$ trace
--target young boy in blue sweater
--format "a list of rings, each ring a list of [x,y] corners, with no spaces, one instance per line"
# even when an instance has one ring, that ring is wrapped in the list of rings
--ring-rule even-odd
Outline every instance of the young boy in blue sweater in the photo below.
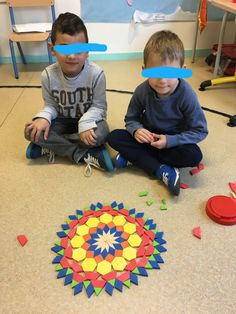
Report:
[[[144,170],[149,174],[155,176],[165,184],[174,195],[178,195],[180,191],[180,177],[178,168],[191,167],[198,165],[202,158],[202,153],[197,143],[203,140],[208,134],[206,119],[197,98],[195,93],[187,82],[182,79],[174,78],[149,78],[137,87],[130,101],[125,119],[126,130],[120,129],[112,131],[108,137],[108,141],[109,145],[120,153],[116,156],[115,166],[118,168],[126,167],[128,162]],[[180,68],[184,68],[184,48],[182,43],[178,36],[170,31],[160,31],[153,34],[146,44],[144,51],[144,68],[153,68],[161,66]]]

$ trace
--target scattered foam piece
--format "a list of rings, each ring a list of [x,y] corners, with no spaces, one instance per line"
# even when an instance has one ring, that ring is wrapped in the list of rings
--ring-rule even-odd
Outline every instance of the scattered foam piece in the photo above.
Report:
[[[22,247],[28,242],[28,240],[25,235],[21,234],[23,235],[18,235],[17,238],[18,242],[20,243]]]
[[[188,189],[189,187],[189,185],[184,183],[180,183],[180,188],[184,189]]]
[[[201,239],[201,230],[200,226],[196,227],[192,230],[193,235],[198,238]]]
[[[205,167],[203,163],[199,163],[199,165],[197,167],[200,171],[204,169]]]
[[[149,207],[150,206],[153,204],[153,201],[151,200],[147,200],[146,203]]]
[[[229,185],[231,189],[235,194],[236,192],[236,183],[230,182],[229,181]]]
[[[190,170],[190,174],[193,175],[194,175],[200,172],[201,171],[197,168],[192,168],[194,169]]]
[[[160,210],[167,210],[166,200],[164,199],[162,199],[160,207]]]
[[[146,191],[143,191],[139,192],[138,196],[141,197],[149,195],[148,194],[148,192]]]

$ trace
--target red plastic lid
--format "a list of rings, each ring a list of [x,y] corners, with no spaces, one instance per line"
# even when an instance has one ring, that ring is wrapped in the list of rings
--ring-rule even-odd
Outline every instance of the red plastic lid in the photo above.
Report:
[[[231,225],[236,224],[236,199],[229,197],[220,195],[218,196],[214,196],[209,199],[208,200],[206,206],[206,212],[209,217],[216,222],[220,224],[227,225]]]

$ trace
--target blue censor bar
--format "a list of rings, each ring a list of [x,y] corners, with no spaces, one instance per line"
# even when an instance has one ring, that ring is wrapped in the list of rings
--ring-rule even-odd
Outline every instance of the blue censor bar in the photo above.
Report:
[[[67,55],[68,54],[75,54],[79,53],[92,51],[97,52],[102,52],[107,50],[107,46],[105,44],[87,43],[72,43],[74,44],[59,45],[55,45],[54,48],[58,53]]]
[[[142,76],[146,78],[188,78],[192,76],[192,70],[183,68],[178,68],[165,66],[161,66],[159,67],[143,69],[142,72]]]

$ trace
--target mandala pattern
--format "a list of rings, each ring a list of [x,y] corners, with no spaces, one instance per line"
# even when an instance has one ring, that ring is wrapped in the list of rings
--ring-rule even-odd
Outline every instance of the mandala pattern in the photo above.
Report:
[[[124,207],[123,203],[118,204],[115,202],[109,205],[102,205],[101,203],[93,204],[84,210],[77,210],[75,215],[71,215],[65,224],[61,225],[63,230],[57,233],[59,238],[52,249],[57,255],[53,260],[52,264],[57,264],[56,269],[58,273],[57,278],[64,278],[64,285],[70,285],[74,290],[74,295],[80,293],[84,287],[89,298],[95,292],[96,296],[104,289],[108,294],[112,295],[114,288],[121,292],[124,286],[130,287],[131,283],[138,285],[138,275],[144,276],[148,276],[146,269],[160,269],[159,263],[164,263],[160,253],[167,251],[162,245],[166,243],[163,237],[163,232],[157,232],[156,227],[152,219],[147,219],[143,213],[136,213],[136,209],[129,209]]]

